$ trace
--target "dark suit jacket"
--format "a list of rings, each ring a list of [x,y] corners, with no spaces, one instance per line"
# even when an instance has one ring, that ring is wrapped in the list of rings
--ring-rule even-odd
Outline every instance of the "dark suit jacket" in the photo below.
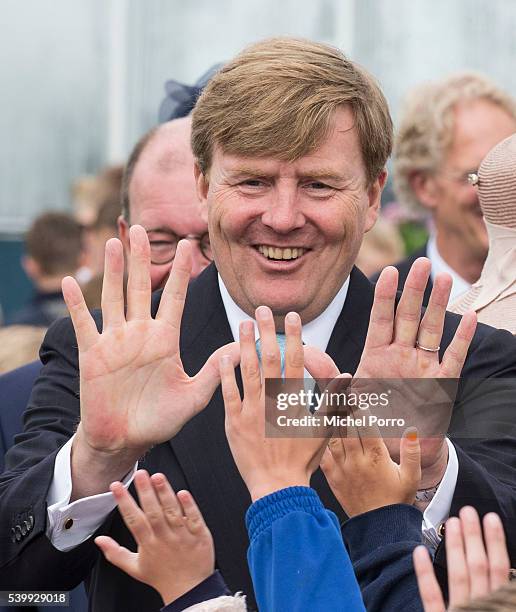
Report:
[[[22,423],[22,417],[28,402],[34,381],[37,377],[41,369],[42,365],[39,360],[6,373],[0,376],[0,474],[3,470],[4,464],[4,456],[8,449],[13,445],[15,435],[21,432],[23,428]]]
[[[399,273],[398,287],[398,291],[402,291],[410,269],[415,260],[421,257],[427,257],[427,242],[426,244],[406,258],[394,265],[397,269]],[[427,306],[428,304],[433,285],[431,278],[429,278],[424,294],[423,302],[423,306]],[[371,277],[371,281],[375,283],[378,279],[380,273],[377,273]]]
[[[133,580],[102,559],[91,539],[68,553],[55,551],[45,536],[46,516],[46,495],[52,479],[55,454],[69,438],[79,419],[79,380],[75,339],[70,320],[61,320],[49,330],[40,356],[45,365],[31,397],[23,436],[5,458],[8,470],[0,478],[0,588],[71,588],[89,574],[89,586],[93,609],[101,612],[159,610],[161,600],[150,588]],[[251,501],[233,460],[224,433],[224,408],[219,388],[204,411],[191,420],[171,442],[157,445],[147,455],[141,465],[151,472],[161,471],[167,475],[175,489],[186,488],[192,492],[214,537],[217,563],[231,590],[243,590],[253,603],[253,592],[246,561],[247,536],[243,517]],[[505,517],[511,555],[516,560],[516,531],[513,518],[516,514],[516,434],[503,441],[467,440],[465,452],[457,443],[459,475],[451,511],[454,515],[463,504],[472,502],[481,512],[496,511]],[[191,376],[199,370],[213,351],[233,339],[219,292],[215,267],[210,265],[189,287],[181,328],[181,355],[185,369]],[[352,273],[346,302],[333,331],[327,350],[341,371],[354,372],[359,362],[367,330],[374,290],[368,280],[356,268]],[[481,325],[473,341],[464,374],[477,378],[511,376],[516,377],[516,341],[511,334]],[[477,422],[489,414],[486,423],[495,422],[507,436],[514,430],[514,397],[504,394],[499,407],[492,407],[485,401],[469,404],[461,391],[462,408],[458,409],[458,424]],[[116,509],[97,533],[108,533],[124,546],[135,547]],[[345,515],[331,493],[322,473],[317,471],[312,482],[325,504],[345,521]],[[34,528],[18,541],[11,541],[11,531],[28,513],[34,516]],[[450,313],[447,317],[442,345],[444,351],[450,341],[460,318]],[[437,565],[445,566],[443,546],[437,554]],[[153,313],[161,297],[157,293],[153,300]]]

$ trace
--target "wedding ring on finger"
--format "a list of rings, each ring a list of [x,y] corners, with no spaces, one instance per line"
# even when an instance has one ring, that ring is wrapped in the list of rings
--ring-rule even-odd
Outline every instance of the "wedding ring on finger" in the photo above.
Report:
[[[416,341],[416,348],[428,352],[432,353],[436,353],[439,352],[440,348],[440,346],[437,346],[437,348],[431,348],[423,346],[418,342],[420,341]]]

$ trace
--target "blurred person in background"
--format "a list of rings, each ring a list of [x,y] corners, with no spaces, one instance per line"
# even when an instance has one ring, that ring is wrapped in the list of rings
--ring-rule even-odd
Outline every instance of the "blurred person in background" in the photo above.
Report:
[[[396,224],[388,220],[383,217],[379,217],[379,219],[370,231],[365,234],[361,247],[356,260],[356,265],[365,275],[369,277],[382,271],[384,267],[395,264],[404,256],[404,247],[402,238]]]
[[[5,322],[9,325],[26,325],[47,327],[55,320],[68,314],[61,292],[61,281],[64,276],[74,276],[81,265],[83,256],[83,243],[81,226],[71,215],[63,212],[46,212],[35,219],[25,238],[26,254],[21,263],[27,275],[34,284],[35,291],[31,301],[16,314]]]
[[[117,223],[121,210],[121,190],[123,166],[113,166],[105,169],[95,178],[97,184],[95,205],[96,209],[95,219],[90,224],[86,226],[84,239],[85,245],[85,257],[84,266],[88,271],[84,278],[102,275],[104,264],[104,249],[106,241],[118,235]]]
[[[8,327],[0,328],[0,375],[8,372],[38,359],[39,349],[47,329],[46,327],[42,327],[27,325],[13,325]]]
[[[196,277],[212,260],[207,221],[202,218],[193,170],[194,159],[190,144],[191,130],[191,117],[186,117],[162,124],[144,135],[135,146],[127,162],[122,183],[122,214],[118,222],[119,236],[124,246],[125,254],[129,254],[129,227],[134,224],[142,225],[146,229],[151,247],[151,283],[153,291],[163,287],[169,275],[177,244],[180,238],[188,237],[194,243],[193,254],[192,278]]]
[[[400,203],[411,208],[422,207],[430,213],[433,227],[428,242],[419,250],[396,266],[399,271],[399,290],[403,287],[411,264],[420,256],[427,256],[432,262],[431,276],[425,294],[425,306],[428,301],[433,280],[438,272],[449,272],[453,280],[450,303],[464,292],[479,278],[488,251],[488,238],[480,207],[476,188],[468,183],[468,173],[477,172],[483,158],[494,145],[516,132],[516,101],[485,77],[471,73],[461,73],[438,82],[421,85],[408,95],[401,115],[394,150],[394,187]]]
[[[472,174],[470,178],[472,184],[478,186],[480,204],[486,225],[489,239],[489,251],[479,280],[456,302],[450,306],[450,311],[462,314],[469,310],[476,310],[479,321],[500,328],[506,329],[516,335],[516,134],[497,145],[491,150],[481,164],[478,174]]]
[[[123,165],[112,165],[101,169],[99,173],[93,176],[87,175],[82,176],[77,179],[72,186],[73,213],[78,222],[84,227],[88,227],[94,224],[97,218],[101,206],[107,201],[119,198],[121,182],[123,171]]]

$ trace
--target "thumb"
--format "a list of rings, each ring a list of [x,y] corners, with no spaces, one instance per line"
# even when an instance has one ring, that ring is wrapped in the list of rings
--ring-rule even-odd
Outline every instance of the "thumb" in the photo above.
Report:
[[[111,563],[133,577],[138,579],[137,574],[137,568],[138,554],[130,551],[126,548],[121,546],[113,539],[107,536],[99,536],[94,539],[96,545],[100,548],[106,559]]]
[[[409,428],[404,433],[400,443],[400,471],[402,480],[413,491],[414,497],[421,480],[421,451],[417,428]]]
[[[304,346],[304,365],[306,369],[314,379],[333,379],[339,375],[339,369],[329,355],[314,347],[310,346]]]
[[[203,367],[193,379],[196,390],[195,396],[197,401],[196,412],[203,409],[207,405],[220,382],[221,378],[220,371],[220,360],[223,355],[229,355],[233,363],[233,367],[237,367],[240,362],[240,345],[236,342],[232,342],[216,350],[209,358],[206,362]]]

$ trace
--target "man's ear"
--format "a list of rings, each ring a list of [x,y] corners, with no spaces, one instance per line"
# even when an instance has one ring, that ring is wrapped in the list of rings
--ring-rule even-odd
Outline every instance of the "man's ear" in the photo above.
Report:
[[[200,213],[203,221],[207,222],[208,215],[208,211],[207,200],[209,188],[209,181],[208,176],[204,174],[199,165],[197,161],[195,161],[194,166],[194,178],[195,176],[197,194],[200,204]]]
[[[124,250],[128,255],[130,252],[129,230],[130,226],[126,219],[121,215],[120,215],[117,220],[118,232],[119,236],[124,248]]]
[[[368,232],[375,224],[379,214],[381,202],[381,194],[386,183],[388,174],[386,169],[384,168],[372,184],[368,188],[368,196],[369,204],[366,213],[366,221],[364,231]]]
[[[416,198],[421,204],[423,206],[428,209],[435,209],[438,203],[438,189],[434,177],[422,172],[415,172],[409,176],[409,184]]]
[[[21,263],[22,267],[29,278],[33,281],[37,280],[41,275],[41,270],[39,265],[30,255],[26,255],[22,257]]]

